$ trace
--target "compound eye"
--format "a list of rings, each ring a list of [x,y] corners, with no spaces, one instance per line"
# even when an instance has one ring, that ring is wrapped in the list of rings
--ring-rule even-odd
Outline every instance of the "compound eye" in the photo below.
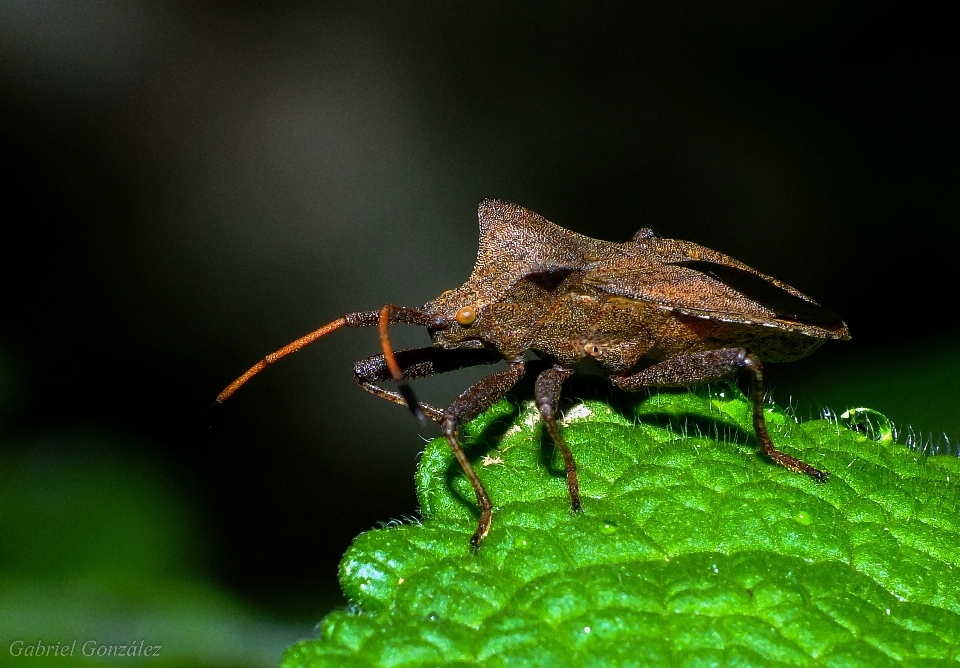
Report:
[[[458,324],[465,327],[470,325],[477,319],[477,313],[475,308],[471,306],[464,306],[456,313],[456,320]]]

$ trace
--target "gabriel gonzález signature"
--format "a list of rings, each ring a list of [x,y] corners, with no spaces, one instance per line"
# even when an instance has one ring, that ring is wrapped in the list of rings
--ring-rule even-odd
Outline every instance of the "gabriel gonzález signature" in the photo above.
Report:
[[[162,645],[147,645],[144,640],[126,645],[102,644],[94,640],[89,640],[80,645],[79,654],[86,657],[159,657]],[[14,640],[9,647],[9,651],[12,656],[45,657],[59,657],[74,656],[77,649],[77,640],[67,643],[45,644],[39,638],[36,643],[27,644],[22,640]]]

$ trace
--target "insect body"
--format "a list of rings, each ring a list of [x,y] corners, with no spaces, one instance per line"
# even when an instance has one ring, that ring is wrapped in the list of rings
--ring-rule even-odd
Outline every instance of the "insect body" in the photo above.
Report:
[[[753,427],[762,450],[772,461],[823,483],[829,475],[775,448],[767,432],[762,409],[764,388],[762,361],[791,361],[807,355],[828,339],[850,340],[848,328],[838,316],[787,285],[725,255],[690,242],[661,238],[645,227],[626,243],[603,242],[566,230],[521,207],[490,198],[479,205],[480,245],[477,262],[467,282],[418,308],[386,305],[381,310],[351,313],[269,355],[235,381],[216,398],[221,402],[268,364],[341,327],[379,326],[384,353],[356,363],[354,376],[362,388],[438,422],[454,454],[474,488],[480,510],[479,525],[470,542],[476,549],[491,528],[492,504],[459,442],[458,428],[497,402],[525,373],[524,354],[529,350],[553,364],[535,380],[535,399],[544,424],[565,461],[567,484],[573,511],[581,511],[575,460],[557,428],[555,413],[563,382],[585,364],[598,368],[617,387],[630,392],[649,387],[694,385],[727,378],[746,368],[752,375]],[[471,386],[444,410],[416,400],[407,380],[503,360],[510,365]],[[389,345],[388,324],[405,323],[427,327],[434,346],[394,352]],[[382,386],[383,381],[397,381],[397,392]]]

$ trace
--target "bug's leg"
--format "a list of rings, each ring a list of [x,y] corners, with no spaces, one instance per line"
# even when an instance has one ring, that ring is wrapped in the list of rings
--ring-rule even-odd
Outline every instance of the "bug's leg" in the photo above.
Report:
[[[563,383],[572,375],[573,371],[559,367],[554,367],[543,371],[539,376],[535,384],[535,394],[537,407],[543,420],[544,424],[554,443],[561,452],[565,463],[567,484],[571,502],[571,508],[573,512],[582,512],[579,491],[579,486],[575,461],[571,452],[561,435],[555,419],[556,406],[560,395]]]
[[[765,454],[780,465],[797,472],[806,474],[818,482],[825,482],[829,477],[829,472],[819,470],[792,456],[777,449],[770,438],[766,426],[763,411],[764,386],[763,379],[763,368],[760,359],[753,355],[748,353],[744,357],[741,363],[743,367],[750,371],[753,376],[751,386],[754,429],[759,442]]]
[[[751,389],[754,431],[764,454],[781,466],[807,475],[819,482],[825,482],[829,475],[776,448],[769,436],[766,426],[763,411],[764,390],[762,364],[758,357],[741,348],[729,348],[688,354],[662,361],[630,376],[612,376],[611,381],[615,386],[628,391],[634,391],[653,386],[680,386],[701,384],[724,379],[744,368],[752,373]]]
[[[347,314],[292,342],[280,349],[266,356],[234,381],[217,396],[216,403],[223,403],[253,376],[261,371],[267,366],[342,327],[366,327],[380,324],[383,309],[375,311],[364,311]],[[440,327],[444,325],[443,320],[420,309],[395,305],[386,305],[388,322],[410,324],[428,327]]]
[[[507,393],[525,373],[525,367],[521,358],[510,362],[510,368],[492,375],[476,383],[459,396],[445,411],[441,425],[445,436],[455,456],[474,489],[480,511],[480,517],[477,529],[469,541],[474,550],[478,549],[482,541],[489,531],[492,517],[492,504],[482,484],[465,454],[458,440],[459,426],[472,419],[491,406]]]
[[[495,363],[503,359],[496,351],[477,349],[463,349],[449,350],[431,347],[426,347],[395,352],[395,358],[402,372],[404,379],[413,379],[440,374],[472,366]],[[375,395],[406,407],[408,401],[399,393],[382,387],[380,383],[393,378],[384,355],[382,354],[367,358],[356,363],[354,367],[354,376],[357,383],[365,390]],[[437,423],[442,423],[444,414],[442,410],[424,402],[419,402],[419,407],[426,416]]]

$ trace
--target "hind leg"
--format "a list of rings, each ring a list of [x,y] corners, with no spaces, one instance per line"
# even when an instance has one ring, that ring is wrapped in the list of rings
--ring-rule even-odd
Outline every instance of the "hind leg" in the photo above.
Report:
[[[792,456],[777,449],[770,438],[766,426],[763,411],[764,384],[762,363],[756,356],[741,348],[727,348],[684,355],[657,363],[633,375],[611,377],[611,382],[616,386],[627,391],[637,391],[646,387],[663,386],[684,386],[701,384],[727,378],[744,369],[748,370],[752,376],[751,391],[753,426],[758,441],[765,455],[778,464],[793,471],[806,474],[818,482],[825,482],[829,476],[828,472],[819,470]]]

